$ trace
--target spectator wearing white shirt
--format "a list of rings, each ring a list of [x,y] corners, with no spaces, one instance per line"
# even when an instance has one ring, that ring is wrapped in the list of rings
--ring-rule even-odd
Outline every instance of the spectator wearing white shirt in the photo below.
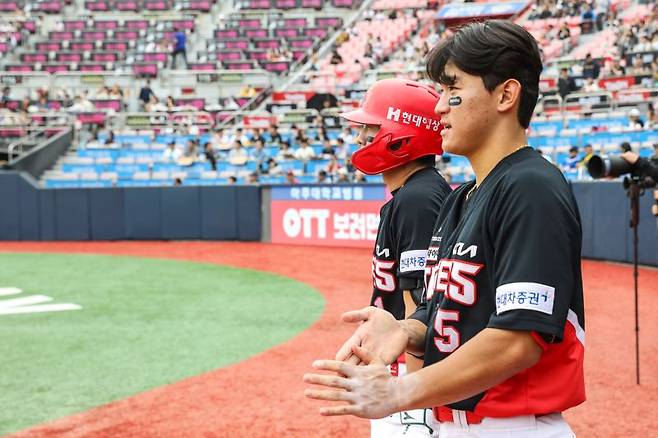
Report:
[[[233,146],[229,152],[228,157],[228,161],[233,165],[245,165],[248,159],[248,156],[240,140],[234,140]]]
[[[181,151],[177,148],[175,142],[171,140],[168,144],[166,148],[163,152],[162,159],[163,162],[177,162],[181,155]]]
[[[295,159],[305,162],[309,161],[316,158],[316,155],[314,149],[310,147],[307,141],[303,140],[300,144],[300,146],[296,151],[295,149],[294,155]]]

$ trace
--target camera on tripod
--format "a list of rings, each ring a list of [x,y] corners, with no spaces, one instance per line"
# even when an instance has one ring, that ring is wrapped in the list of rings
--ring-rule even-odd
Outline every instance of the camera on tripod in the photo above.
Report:
[[[620,156],[605,156],[593,155],[587,163],[587,169],[590,175],[593,179],[606,178],[615,178],[623,175],[630,174],[630,179],[635,181],[644,189],[652,188],[656,186],[656,182],[649,176],[638,170],[637,166],[628,162]],[[629,178],[624,180],[625,188],[630,183]]]

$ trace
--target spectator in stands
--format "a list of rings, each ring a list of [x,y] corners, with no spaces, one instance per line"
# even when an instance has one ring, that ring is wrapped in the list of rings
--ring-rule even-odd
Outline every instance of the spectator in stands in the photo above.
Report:
[[[620,147],[621,153],[632,152],[632,148],[629,142],[622,142],[620,145]]]
[[[281,135],[278,131],[278,126],[276,125],[272,125],[268,128],[268,132],[270,136],[270,141],[273,143],[280,143],[282,140]]]
[[[0,108],[6,108],[8,103],[11,101],[10,96],[11,91],[10,87],[6,86],[2,88],[2,93],[0,97]]]
[[[103,146],[98,137],[98,129],[93,129],[91,133],[92,136],[90,140],[89,139],[85,145],[85,148],[88,149],[100,148]]]
[[[323,143],[323,147],[320,154],[322,159],[329,159],[333,157],[335,157],[335,152],[334,148],[331,144],[330,140],[326,139]]]
[[[609,72],[608,76],[613,77],[623,76],[626,74],[624,66],[621,65],[621,62],[619,58],[615,58],[612,64],[609,69]]]
[[[343,64],[343,59],[336,49],[335,48],[332,52],[332,54],[330,60],[330,64],[333,65]]]
[[[336,157],[332,156],[329,160],[329,162],[326,166],[324,170],[326,171],[328,175],[330,175],[333,180],[335,180],[342,167],[340,163]]]
[[[565,40],[570,38],[571,36],[571,32],[568,25],[565,20],[561,25],[557,35],[559,40]]]
[[[284,142],[281,142],[281,146],[277,155],[277,159],[280,161],[295,159],[295,155],[294,151],[290,148],[290,143],[286,141],[282,141]]]
[[[68,108],[69,111],[74,112],[90,112],[94,110],[94,105],[87,99],[86,94],[82,93],[84,94],[79,95],[74,98],[74,102],[72,106]]]
[[[251,99],[253,97],[257,94],[257,92],[255,88],[249,84],[245,83],[241,88],[239,92],[239,97]]]
[[[120,146],[116,143],[114,131],[110,130],[106,139],[104,143],[106,148],[114,148]]]
[[[176,147],[175,141],[170,141],[167,146],[163,152],[162,159],[163,162],[177,162],[181,155],[181,151]]]
[[[579,153],[578,147],[572,146],[569,150],[567,159],[565,160],[564,171],[572,170],[577,168],[581,160]]]
[[[217,171],[217,160],[216,153],[212,146],[211,142],[206,142],[204,145],[204,155],[206,159],[210,164],[213,171]]]
[[[628,74],[638,76],[651,74],[649,67],[644,65],[642,58],[640,55],[634,57],[631,66],[628,70]]]
[[[227,178],[227,182],[229,185],[233,185],[237,183],[237,178],[234,176],[232,175]]]
[[[346,172],[340,172],[337,177],[336,181],[334,181],[338,184],[346,184],[350,182],[349,174]]]
[[[354,175],[354,182],[357,183],[366,183],[367,181],[364,173],[360,172],[361,171],[356,171]]]
[[[639,109],[635,108],[634,108],[630,110],[629,115],[629,127],[633,129],[643,129],[645,125],[645,121],[642,118]]]
[[[584,79],[590,78],[595,79],[599,78],[600,72],[600,66],[598,62],[593,59],[591,54],[589,52],[585,58],[582,68],[582,75]]]
[[[105,99],[109,99],[110,94],[110,90],[109,87],[105,86],[102,86],[96,93],[96,99],[101,99],[101,100]]]
[[[213,133],[212,140],[214,147],[219,150],[229,150],[232,146],[233,142],[235,139],[235,135],[228,130],[222,129],[221,128]]]
[[[242,142],[240,140],[236,139],[233,144],[233,146],[229,152],[228,156],[228,160],[231,164],[236,165],[245,165],[248,159],[248,156],[245,150],[244,150]]]
[[[598,85],[596,81],[591,77],[587,77],[589,78],[586,78],[583,86],[582,91],[586,93],[591,93],[601,91],[601,89]]]
[[[342,138],[347,145],[350,145],[355,144],[355,137],[353,133],[352,132],[351,128],[347,127],[345,129],[344,127]]]
[[[175,31],[173,43],[173,49],[171,57],[171,68],[176,69],[178,65],[177,61],[177,57],[180,56],[182,57],[186,70],[187,68],[187,60],[186,51],[187,38],[185,32],[182,30],[174,27]]]
[[[173,112],[177,110],[174,99],[173,98],[170,94],[169,96],[167,96],[165,104],[168,112]]]
[[[651,129],[658,128],[658,115],[656,112],[654,105],[650,102],[648,105],[647,120],[646,126]]]
[[[247,183],[248,184],[259,184],[259,178],[258,173],[254,172],[249,173]]]
[[[264,143],[262,139],[258,139],[255,143],[255,147],[251,153],[251,160],[255,161],[257,168],[257,172],[262,172],[265,165],[269,157],[267,153],[264,148]]]
[[[594,13],[590,4],[585,2],[583,9],[581,17],[581,25],[582,33],[585,34],[591,33],[593,31],[594,23]]]
[[[569,72],[567,68],[562,68],[560,74],[558,81],[558,92],[560,96],[564,99],[566,95],[578,90],[574,78],[570,77]]]
[[[289,170],[286,174],[286,183],[289,184],[298,184],[298,181],[293,171],[291,170]]]
[[[588,165],[587,164],[594,154],[593,148],[591,144],[586,144],[584,148],[584,151],[585,155],[580,163],[581,168],[582,167],[586,167]]]
[[[273,176],[280,175],[283,173],[283,169],[278,165],[277,161],[273,158],[269,158],[267,161],[265,168],[263,171],[264,174],[272,175]]]
[[[345,142],[345,141],[342,137],[338,137],[336,140],[335,155],[338,159],[345,159],[349,153],[349,147]]]
[[[321,170],[318,172],[317,179],[317,183],[323,184],[328,183],[330,183],[327,173],[325,170]]]
[[[194,164],[197,160],[198,156],[198,145],[196,140],[191,139],[187,141],[187,145],[185,151],[181,157],[177,160],[177,164],[184,166],[190,166]]]
[[[243,146],[248,146],[252,143],[251,142],[250,138],[245,134],[242,128],[237,128],[236,131],[235,135],[235,139],[239,140]]]
[[[174,186],[181,186],[183,183],[183,181],[181,177],[175,177],[173,183]]]
[[[311,160],[317,158],[314,150],[309,144],[307,140],[303,140],[300,144],[299,148],[295,150],[294,155],[295,159],[300,161],[307,162]]]
[[[140,107],[145,108],[151,102],[151,98],[156,96],[151,88],[151,81],[147,80],[140,90],[139,95]]]

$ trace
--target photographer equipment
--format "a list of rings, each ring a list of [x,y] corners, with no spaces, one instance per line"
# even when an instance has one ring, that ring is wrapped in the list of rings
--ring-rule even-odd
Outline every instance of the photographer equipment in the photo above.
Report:
[[[633,231],[633,269],[634,285],[635,315],[635,336],[636,358],[636,383],[640,385],[639,344],[639,325],[638,302],[638,236],[639,214],[639,202],[640,196],[644,194],[645,189],[654,187],[656,183],[651,177],[645,176],[637,168],[636,164],[632,164],[620,157],[612,156],[613,157],[593,155],[587,163],[587,169],[592,178],[596,179],[604,177],[617,177],[626,174],[631,174],[624,178],[623,184],[630,201],[631,216],[629,224]]]

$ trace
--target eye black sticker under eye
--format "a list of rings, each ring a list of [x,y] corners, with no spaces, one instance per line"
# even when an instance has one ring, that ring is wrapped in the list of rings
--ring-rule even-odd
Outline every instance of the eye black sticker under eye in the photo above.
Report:
[[[457,106],[461,104],[462,102],[462,101],[461,97],[457,96],[453,96],[455,97],[451,97],[448,101],[448,105],[451,106]]]

